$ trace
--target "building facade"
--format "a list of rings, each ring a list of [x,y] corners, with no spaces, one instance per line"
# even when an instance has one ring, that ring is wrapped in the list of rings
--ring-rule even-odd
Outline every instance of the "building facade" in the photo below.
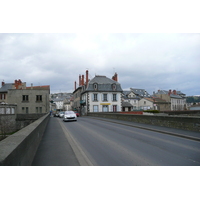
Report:
[[[11,104],[17,105],[16,110],[17,114],[43,114],[48,113],[50,109],[49,96],[50,91],[50,87],[49,85],[45,86],[36,86],[26,87],[26,83],[21,83],[23,82],[19,79],[20,80],[15,80],[15,82],[6,84],[5,82],[2,82],[2,86],[0,89],[0,103]]]
[[[164,90],[158,90],[158,92],[153,94],[155,95],[154,96],[158,97],[165,100],[167,104],[171,106],[170,109],[172,111],[176,111],[187,110],[187,107],[185,94],[182,93],[182,92],[174,90],[173,91],[171,90],[168,91]]]
[[[122,90],[121,86],[116,80],[110,79],[105,76],[100,76],[96,75],[88,84],[87,88],[83,91],[81,95],[82,105],[82,109],[83,113],[94,112],[120,112],[122,109]]]

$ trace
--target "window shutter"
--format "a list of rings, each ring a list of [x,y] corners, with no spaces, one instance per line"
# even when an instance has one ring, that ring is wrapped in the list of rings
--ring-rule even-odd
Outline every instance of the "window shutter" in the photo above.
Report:
[[[92,94],[92,101],[94,101],[94,94]]]

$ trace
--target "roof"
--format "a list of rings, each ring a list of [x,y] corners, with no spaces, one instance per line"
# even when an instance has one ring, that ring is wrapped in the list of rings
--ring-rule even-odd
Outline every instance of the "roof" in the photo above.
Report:
[[[155,94],[164,94],[168,95],[169,91],[164,90],[160,90]],[[171,99],[172,98],[176,98],[181,99],[183,98],[177,94],[178,95],[176,95],[172,93],[173,94],[170,94]],[[180,92],[179,90],[179,94],[183,94]]]
[[[107,92],[111,91],[113,92],[112,84],[116,84],[116,90],[114,91],[118,92],[122,92],[123,91],[120,84],[117,82],[109,78],[108,78],[105,76],[96,75],[94,78],[89,81],[88,86],[86,90],[86,92],[89,91],[94,91],[94,85],[95,83],[98,84],[98,89],[96,91],[99,91]]]
[[[144,89],[130,88],[130,90],[134,92],[136,94],[141,97],[150,97],[151,95]]]
[[[143,98],[145,99],[152,102],[159,103],[167,103],[166,100],[159,98],[154,97],[152,98]]]
[[[49,90],[50,88],[50,86],[49,85],[46,85],[42,86],[38,86],[26,87],[26,89],[33,89],[42,90],[46,90],[44,89]]]
[[[133,105],[128,102],[122,102],[122,107],[133,107]]]
[[[0,92],[8,92],[9,89],[12,89],[13,83],[8,83],[4,84],[0,89]]]
[[[128,95],[133,91],[125,91],[124,89],[123,94],[123,98],[126,99],[139,99],[137,100],[142,99],[140,97],[136,95],[135,97],[128,97]]]

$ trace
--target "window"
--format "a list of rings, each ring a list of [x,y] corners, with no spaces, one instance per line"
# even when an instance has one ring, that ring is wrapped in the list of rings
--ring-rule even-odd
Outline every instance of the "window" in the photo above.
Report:
[[[42,113],[42,107],[36,107],[36,113]]]
[[[98,101],[98,94],[93,94],[93,101]]]
[[[117,112],[117,105],[113,105],[113,112]]]
[[[115,83],[114,85],[113,83],[112,88],[115,92],[117,88],[116,84]]]
[[[6,108],[6,114],[11,114],[11,108]]]
[[[146,101],[144,101],[144,105],[146,105]]]
[[[4,114],[5,113],[5,109],[1,107],[0,110],[0,114]]]
[[[98,107],[98,105],[94,105],[93,108],[93,112],[99,112]]]
[[[113,94],[113,101],[117,101],[117,94]]]
[[[109,110],[108,109],[108,105],[103,105],[102,111],[104,112],[108,112]]]
[[[107,96],[107,94],[103,94],[103,101],[108,101]]]
[[[22,101],[29,101],[29,96],[27,95],[22,95]]]
[[[42,95],[36,95],[36,101],[42,101]]]
[[[24,114],[28,114],[29,112],[29,108],[27,107],[22,107],[22,113]]]
[[[6,98],[6,94],[0,94],[0,98],[1,100],[5,100]]]
[[[98,90],[98,85],[99,84],[95,83],[94,83],[93,87],[94,85],[94,90]]]

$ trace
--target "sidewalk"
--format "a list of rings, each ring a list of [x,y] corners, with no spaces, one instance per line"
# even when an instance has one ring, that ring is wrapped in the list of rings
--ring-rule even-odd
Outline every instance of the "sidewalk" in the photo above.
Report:
[[[45,132],[42,139],[37,151],[35,157],[33,161],[32,166],[78,166],[80,165],[68,141],[66,138],[60,125],[57,118],[50,117],[50,119]]]

